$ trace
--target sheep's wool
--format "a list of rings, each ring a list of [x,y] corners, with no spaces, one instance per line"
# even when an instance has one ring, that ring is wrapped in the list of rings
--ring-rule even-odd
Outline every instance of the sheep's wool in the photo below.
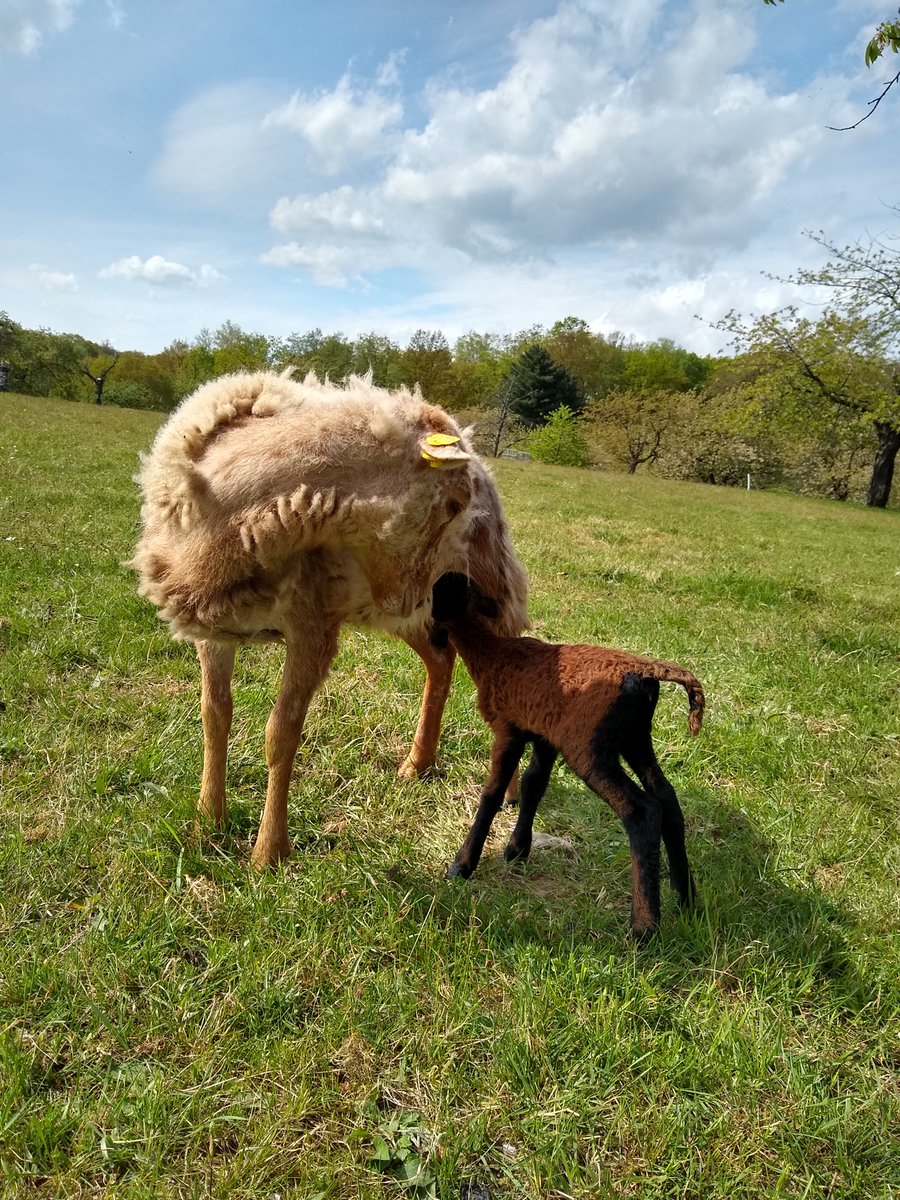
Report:
[[[401,631],[425,623],[432,583],[447,569],[467,569],[473,538],[500,538],[498,571],[512,577],[504,583],[513,608],[509,622],[524,626],[524,575],[510,548],[494,484],[460,428],[444,410],[425,402],[419,390],[388,391],[374,386],[370,377],[350,377],[342,388],[308,375],[301,383],[285,373],[232,374],[207,383],[186,399],[162,427],[136,478],[143,492],[142,533],[132,564],[140,576],[140,588],[179,637],[230,641],[280,637],[296,623],[300,610]]]

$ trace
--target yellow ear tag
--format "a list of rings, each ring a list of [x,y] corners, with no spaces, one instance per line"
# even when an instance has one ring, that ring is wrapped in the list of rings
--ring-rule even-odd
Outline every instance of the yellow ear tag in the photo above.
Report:
[[[426,451],[422,449],[421,456],[428,463],[430,467],[440,469],[449,466],[455,465],[452,461],[448,463],[447,461],[438,458],[431,455]]]
[[[427,445],[436,447],[453,445],[459,442],[460,438],[457,436],[439,433],[435,433],[428,436],[425,441]]]

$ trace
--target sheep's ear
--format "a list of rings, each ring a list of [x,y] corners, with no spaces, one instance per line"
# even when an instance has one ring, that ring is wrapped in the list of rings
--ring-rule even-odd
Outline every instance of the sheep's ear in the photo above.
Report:
[[[438,622],[462,619],[466,613],[469,594],[469,580],[466,575],[458,573],[447,573],[440,577],[434,585],[432,592],[432,619]]]
[[[471,457],[460,445],[461,440],[458,436],[442,433],[431,433],[422,438],[419,443],[421,457],[433,468],[444,469],[459,467],[470,461]]]

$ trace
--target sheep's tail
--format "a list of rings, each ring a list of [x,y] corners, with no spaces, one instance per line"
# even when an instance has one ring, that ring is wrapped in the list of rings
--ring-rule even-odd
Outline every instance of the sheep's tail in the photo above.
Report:
[[[684,687],[688,695],[689,705],[688,723],[692,735],[696,736],[701,728],[705,707],[705,697],[701,682],[692,672],[675,663],[661,660],[651,660],[649,673],[654,678],[679,684]]]
[[[186,530],[193,522],[194,512],[204,504],[208,484],[196,466],[210,443],[223,427],[241,422],[252,416],[269,416],[286,407],[300,407],[306,393],[291,380],[292,367],[280,373],[270,371],[241,372],[216,378],[202,385],[182,403],[160,430],[149,455],[141,455],[142,466],[136,477],[151,511],[164,518],[175,518]],[[314,376],[308,376],[306,382],[316,382]]]

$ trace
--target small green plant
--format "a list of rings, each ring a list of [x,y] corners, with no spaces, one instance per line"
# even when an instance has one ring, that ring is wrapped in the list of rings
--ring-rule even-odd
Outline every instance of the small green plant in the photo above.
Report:
[[[546,423],[531,434],[526,447],[536,461],[551,465],[585,467],[589,465],[589,452],[587,442],[582,431],[581,420],[573,410],[565,405],[561,405],[551,413]]]
[[[368,1105],[366,1113],[380,1120],[369,1140],[368,1162],[375,1170],[394,1179],[413,1200],[437,1200],[436,1178],[429,1168],[429,1162],[436,1145],[436,1138],[423,1124],[419,1112],[403,1111],[396,1113],[386,1120],[374,1105]]]

